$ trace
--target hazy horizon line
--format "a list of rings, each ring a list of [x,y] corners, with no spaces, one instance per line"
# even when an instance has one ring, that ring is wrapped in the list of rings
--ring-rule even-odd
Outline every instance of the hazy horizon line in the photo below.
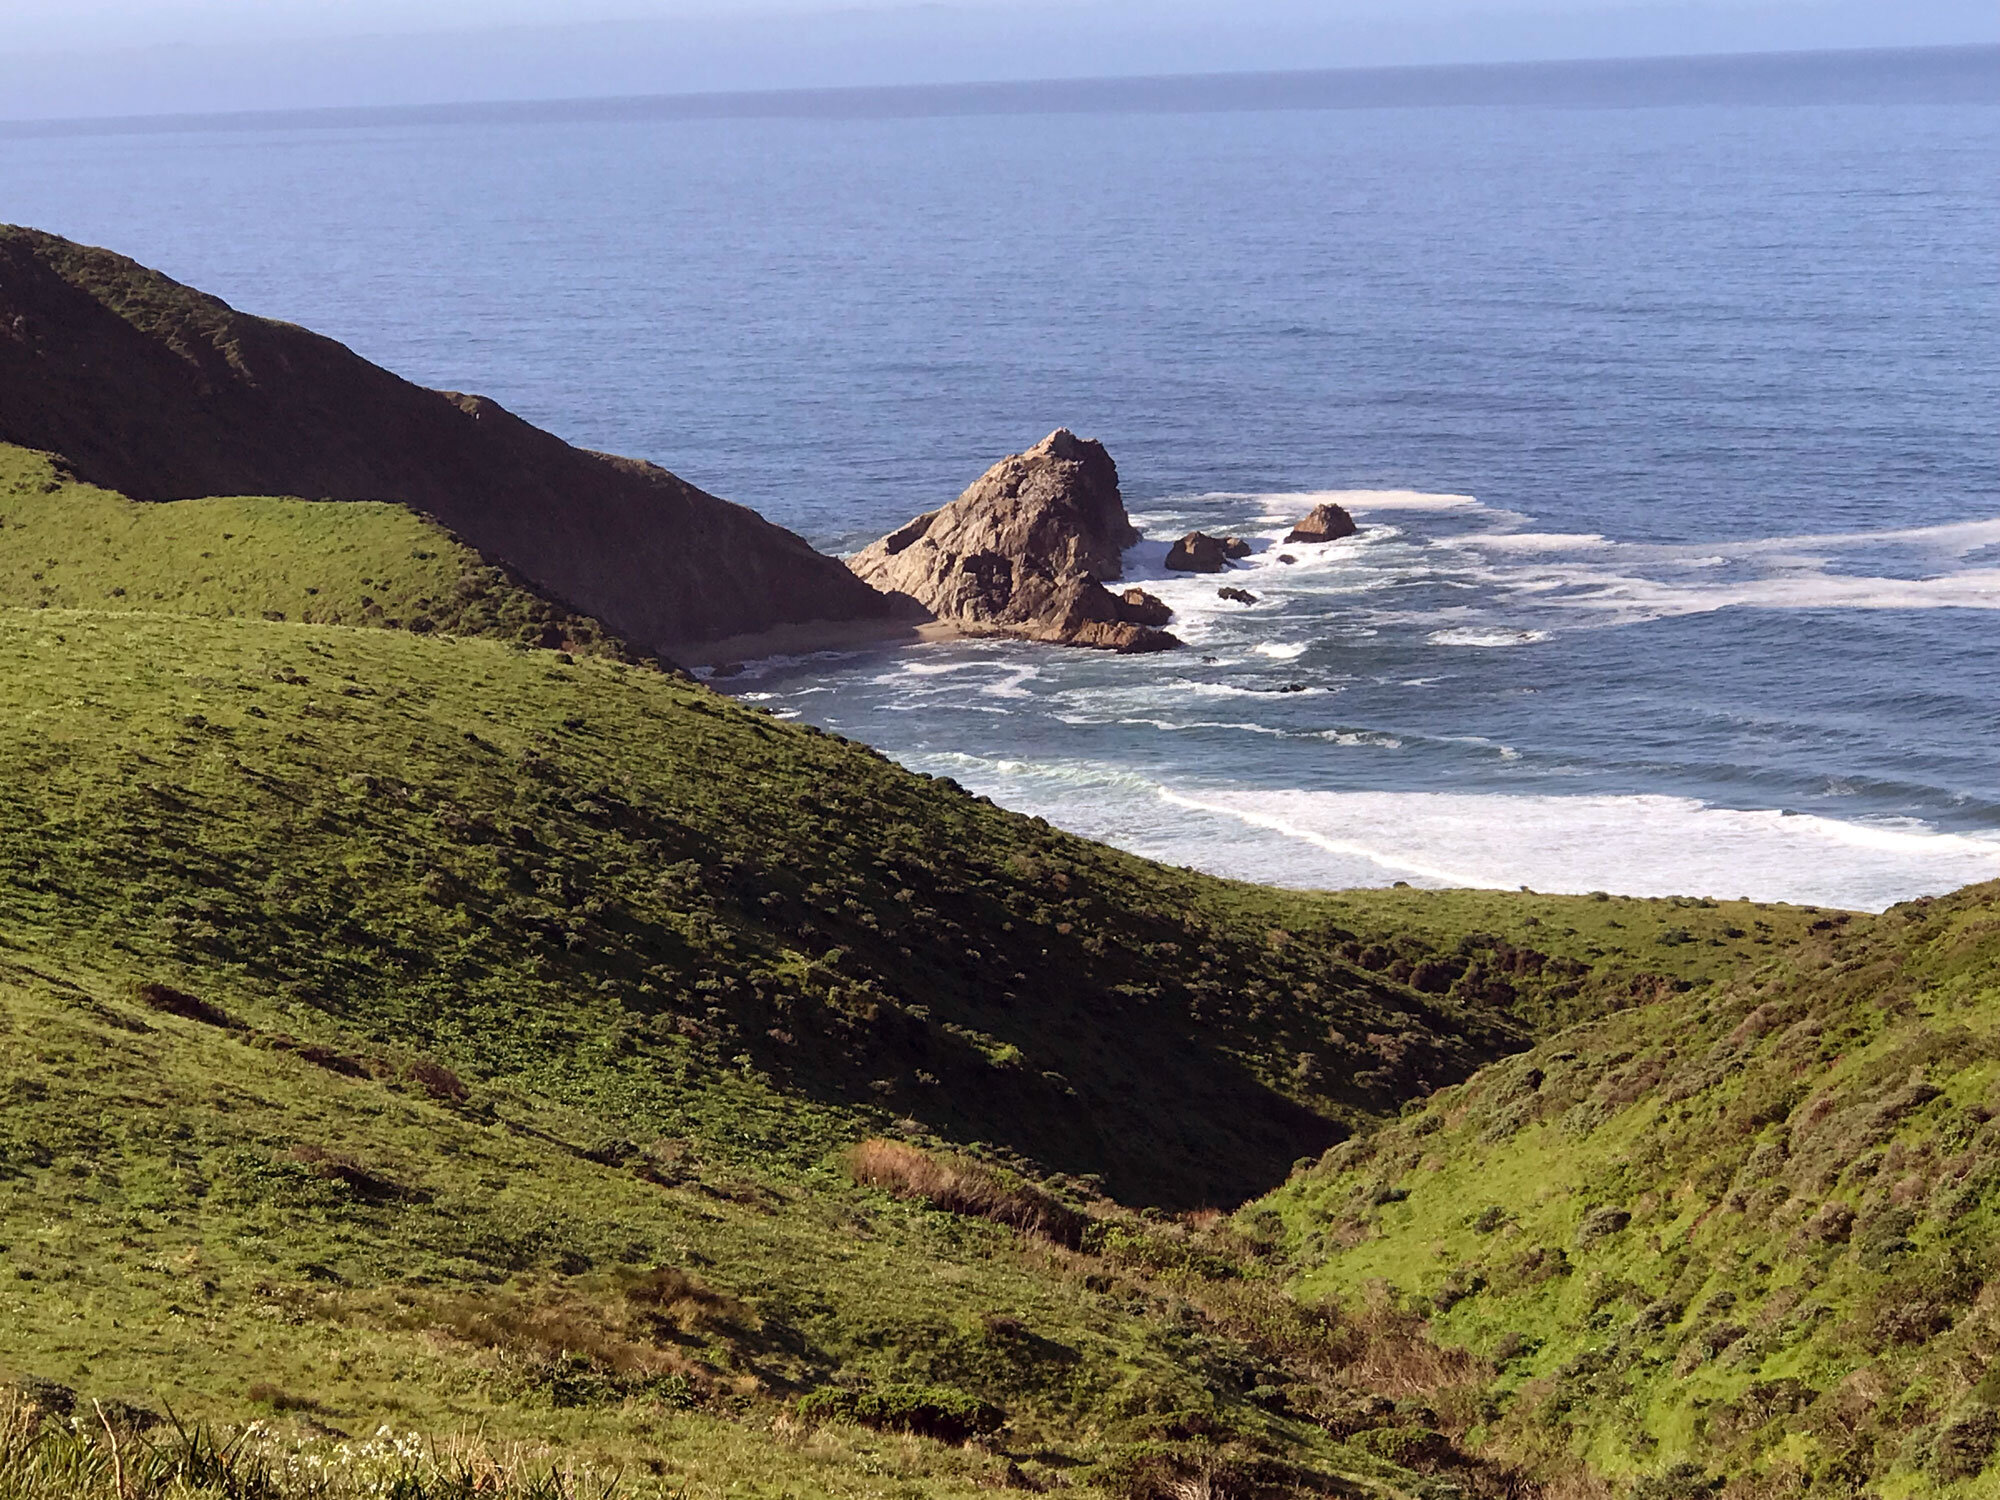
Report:
[[[1765,105],[2000,104],[2000,43],[1693,53],[1520,61],[1369,65],[1332,68],[1147,74],[957,83],[920,83],[473,100],[444,103],[318,106],[294,110],[255,109],[0,120],[0,138],[283,129],[329,129],[416,124],[460,125],[759,118],[891,119],[989,115],[1220,112],[1464,107],[1639,108],[1716,104]]]

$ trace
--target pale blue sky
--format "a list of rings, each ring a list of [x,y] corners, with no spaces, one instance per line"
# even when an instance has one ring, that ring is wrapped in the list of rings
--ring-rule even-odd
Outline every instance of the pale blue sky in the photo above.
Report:
[[[1408,23],[1415,25],[1516,15],[1571,18],[1587,30],[1594,20],[1647,11],[1681,12],[1692,27],[1753,13],[1784,13],[1802,34],[1810,32],[1816,13],[1841,10],[1840,0],[1163,0],[1145,5],[1089,0],[997,0],[914,4],[909,0],[5,0],[0,52],[89,49],[158,43],[205,44],[298,38],[676,18],[764,20],[799,14],[829,15],[844,12],[998,11],[1050,17],[1124,9],[1140,24],[1146,12],[1185,12],[1260,20],[1278,17],[1332,31],[1346,24]],[[1880,0],[1884,31],[1906,30],[1914,41],[1935,33],[1937,13],[1961,13],[1968,33],[1995,30],[1979,24],[1982,12],[1991,20],[2000,7],[1944,0]]]

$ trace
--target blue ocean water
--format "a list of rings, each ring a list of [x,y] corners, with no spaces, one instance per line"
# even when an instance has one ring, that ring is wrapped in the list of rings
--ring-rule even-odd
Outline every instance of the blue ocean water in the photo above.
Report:
[[[1128,567],[1178,608],[1186,653],[1141,659],[983,642],[755,664],[730,686],[1022,808],[1169,861],[1294,884],[1455,883],[1764,897],[1872,907],[2000,872],[2000,107],[1896,105],[1567,110],[1520,107],[910,118],[491,121],[0,140],[0,216],[116,247],[248,309],[309,324],[423,383],[482,391],[581,444],[645,456],[842,550],[951,498],[992,461],[1064,425],[1108,443],[1148,537]],[[1166,539],[1191,525],[1255,536],[1244,607],[1160,568]],[[1365,530],[1350,542],[1287,550],[1276,539],[1322,492],[1346,492]]]

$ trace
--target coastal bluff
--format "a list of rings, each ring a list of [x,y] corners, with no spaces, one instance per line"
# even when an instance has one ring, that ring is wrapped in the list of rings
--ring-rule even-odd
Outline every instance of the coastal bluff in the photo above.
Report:
[[[425,389],[367,361],[338,342],[294,325],[249,315],[125,257],[30,229],[0,225],[0,441],[54,454],[76,477],[146,502],[217,496],[282,496],[309,500],[398,502],[433,518],[490,559],[505,564],[557,601],[593,616],[649,652],[812,625],[858,631],[895,629],[900,607],[800,537],[649,462],[580,450],[480,396]]]
[[[1140,539],[1125,511],[1115,464],[1102,444],[1060,428],[1035,446],[999,461],[950,504],[914,519],[848,560],[854,572],[874,588],[914,601],[940,622],[963,631],[1132,653],[1172,649],[1181,642],[1160,627],[1169,615],[1160,601],[1137,589],[1115,596],[1103,583],[1122,577],[1122,552]]]

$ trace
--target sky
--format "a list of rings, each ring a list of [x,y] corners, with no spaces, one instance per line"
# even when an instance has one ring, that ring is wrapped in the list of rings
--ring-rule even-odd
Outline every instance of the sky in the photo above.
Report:
[[[90,116],[919,83],[1986,42],[2000,44],[2000,5],[1993,0],[929,0],[211,0],[0,0],[0,120]]]

